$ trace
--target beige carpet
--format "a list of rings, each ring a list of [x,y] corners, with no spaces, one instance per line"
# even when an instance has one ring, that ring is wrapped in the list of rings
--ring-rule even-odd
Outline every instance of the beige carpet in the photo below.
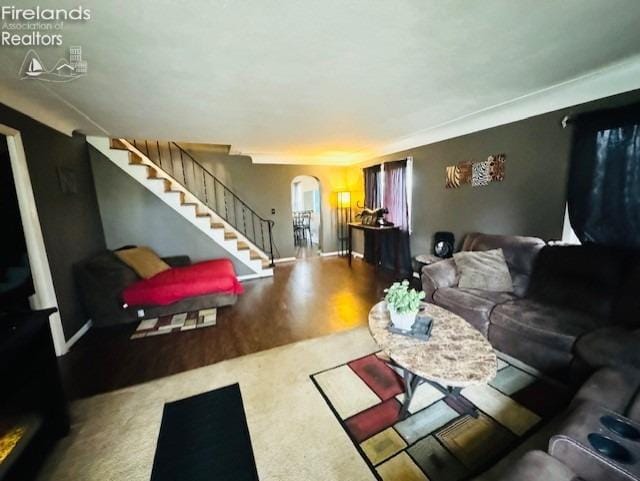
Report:
[[[58,443],[39,477],[40,481],[85,480],[108,481],[149,481],[164,403],[239,382],[241,389],[259,475],[261,481],[311,480],[316,481],[372,481],[374,477],[346,434],[309,378],[313,374],[375,351],[376,347],[365,327],[346,332],[302,342],[231,360],[117,391],[74,402],[71,406],[72,426],[70,435]]]

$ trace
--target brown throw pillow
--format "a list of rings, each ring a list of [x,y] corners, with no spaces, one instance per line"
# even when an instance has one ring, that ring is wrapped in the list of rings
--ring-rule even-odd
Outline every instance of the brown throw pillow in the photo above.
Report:
[[[457,268],[460,274],[460,279],[458,285],[459,288],[472,288],[500,292],[513,292],[513,285],[511,277],[502,249],[495,249],[484,251],[465,251],[453,254],[454,259]]]
[[[137,247],[114,252],[116,256],[124,263],[130,267],[141,277],[145,279],[150,278],[163,271],[170,269],[170,266],[161,259],[153,250],[148,247]]]

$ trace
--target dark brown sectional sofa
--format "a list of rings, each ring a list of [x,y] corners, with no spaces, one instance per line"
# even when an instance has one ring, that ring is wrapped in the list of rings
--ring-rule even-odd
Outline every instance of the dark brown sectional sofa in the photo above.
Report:
[[[548,245],[539,238],[477,234],[469,234],[464,241],[461,250],[468,251],[502,248],[514,285],[514,292],[491,292],[480,289],[463,289],[458,287],[458,273],[453,259],[441,260],[422,269],[422,283],[428,300],[459,314],[486,336],[495,348],[550,374],[560,374],[574,386],[581,386],[569,407],[554,420],[553,428],[543,442],[548,442],[546,450],[534,450],[480,477],[484,480],[498,481],[621,481],[640,480],[640,441],[627,439],[604,426],[602,418],[607,415],[640,430],[640,273],[640,254],[635,251],[592,245],[571,246]],[[631,449],[632,462],[620,462],[596,451],[588,439],[594,432]],[[585,369],[595,371],[584,384],[575,373],[586,374]],[[580,370],[568,369],[575,364],[580,365]]]
[[[424,267],[422,271],[422,284],[428,300],[463,317],[486,336],[495,348],[548,373],[566,372],[575,358],[574,348],[576,341],[586,334],[615,326],[619,329],[632,329],[640,327],[640,257],[637,252],[594,245],[569,246],[547,245],[539,238],[478,234],[468,234],[463,243],[462,250],[469,251],[502,248],[514,283],[514,292],[491,292],[479,289],[462,289],[457,287],[458,277],[454,260],[448,259]]]
[[[605,367],[594,373],[578,391],[569,407],[560,417],[548,440],[547,453],[540,450],[528,452],[505,470],[502,475],[488,477],[493,481],[632,481],[640,479],[639,457],[640,445],[637,440],[626,438],[618,433],[607,428],[602,422],[602,415],[611,416],[621,422],[636,428],[640,427],[640,370],[623,367]],[[593,448],[589,441],[589,435],[594,433],[604,436],[615,443],[625,446],[629,449],[631,460],[624,462],[613,459]],[[617,359],[610,359],[614,364]]]

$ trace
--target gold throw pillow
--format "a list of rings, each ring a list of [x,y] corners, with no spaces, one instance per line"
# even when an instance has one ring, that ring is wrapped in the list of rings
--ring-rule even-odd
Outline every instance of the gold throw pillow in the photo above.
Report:
[[[163,271],[170,269],[170,266],[161,259],[153,250],[148,247],[138,247],[114,252],[120,260],[130,267],[141,277],[145,279],[150,278]]]

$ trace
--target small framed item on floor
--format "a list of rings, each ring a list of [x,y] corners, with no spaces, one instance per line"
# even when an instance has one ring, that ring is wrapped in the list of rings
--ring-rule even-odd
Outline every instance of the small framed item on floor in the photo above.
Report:
[[[181,313],[157,318],[145,319],[140,322],[135,332],[131,335],[130,339],[136,339],[175,332],[179,332],[212,326],[216,326],[217,308],[211,308],[185,313]]]

